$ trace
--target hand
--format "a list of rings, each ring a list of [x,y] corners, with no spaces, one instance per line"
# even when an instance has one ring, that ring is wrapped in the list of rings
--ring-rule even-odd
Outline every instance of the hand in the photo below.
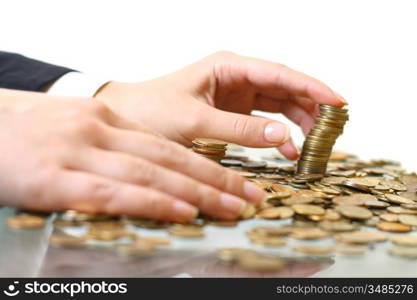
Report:
[[[115,115],[103,104],[93,99],[71,99],[67,100],[43,95],[39,93],[15,92],[0,89],[0,142],[2,146],[0,164],[1,173],[0,178],[0,204],[42,211],[61,211],[70,209],[90,213],[103,213],[117,215],[126,215],[170,221],[185,222],[195,217],[198,210],[205,214],[219,218],[235,219],[245,205],[245,200],[257,202],[263,198],[264,192],[233,172],[186,149],[180,145],[154,134],[146,128],[135,122],[128,121]]]
[[[116,112],[129,119],[141,122],[172,140],[188,146],[195,137],[215,138],[252,147],[271,147],[280,146],[279,150],[289,159],[296,159],[299,155],[290,137],[288,126],[279,122],[265,118],[248,116],[255,109],[269,112],[282,113],[292,121],[300,126],[306,135],[315,122],[313,118],[318,112],[318,104],[326,104],[340,107],[346,104],[343,99],[320,81],[282,65],[253,58],[240,56],[227,52],[220,52],[212,55],[175,73],[157,79],[139,83],[130,83],[110,82],[97,93],[96,98],[104,102]]]

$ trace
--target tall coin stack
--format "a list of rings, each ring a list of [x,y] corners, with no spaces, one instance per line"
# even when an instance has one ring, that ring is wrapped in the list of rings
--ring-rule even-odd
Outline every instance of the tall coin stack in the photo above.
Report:
[[[320,105],[320,115],[315,120],[315,124],[309,133],[304,142],[301,155],[297,165],[297,175],[310,175],[315,174],[324,175],[326,171],[328,161],[334,144],[339,135],[343,134],[343,128],[348,118],[347,109],[339,108],[327,105]]]
[[[192,141],[192,148],[194,152],[199,154],[214,161],[219,162],[225,155],[226,151],[227,143],[218,140],[203,138],[198,138]]]

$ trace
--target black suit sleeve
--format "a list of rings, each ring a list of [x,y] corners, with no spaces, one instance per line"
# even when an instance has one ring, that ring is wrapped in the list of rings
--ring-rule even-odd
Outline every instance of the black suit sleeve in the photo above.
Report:
[[[18,54],[5,52],[0,51],[0,88],[4,88],[33,91],[39,91],[46,85],[54,81],[63,75],[74,70],[46,63],[32,59],[26,57]]]

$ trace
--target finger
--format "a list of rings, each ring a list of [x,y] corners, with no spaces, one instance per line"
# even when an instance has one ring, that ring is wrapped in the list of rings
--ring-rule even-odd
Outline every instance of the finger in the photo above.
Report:
[[[246,202],[238,197],[222,192],[217,189],[202,183],[182,174],[162,167],[137,157],[131,155],[118,152],[112,152],[91,148],[80,153],[71,163],[69,167],[78,170],[96,174],[116,180],[151,188],[185,201],[198,208],[204,214],[218,218],[225,219],[234,219],[238,217],[246,206]]]
[[[296,124],[300,126],[306,136],[314,124],[314,119],[311,115],[298,105],[293,102],[287,101],[278,101],[272,98],[263,96],[258,96],[256,99],[256,109],[261,109],[267,111],[276,112],[280,112],[284,114],[287,118]]]
[[[334,93],[327,85],[312,77],[279,64],[249,57],[237,56],[236,66],[237,72],[245,72],[245,75],[248,80],[261,91],[264,89],[271,90],[285,90],[295,95],[300,96],[307,97],[319,104],[326,104],[340,107],[346,104],[345,100],[337,94]]]
[[[61,211],[66,210],[74,210],[87,213],[103,213],[113,215],[126,215],[145,218],[176,222],[185,222],[194,218],[197,214],[197,209],[187,203],[167,194],[152,189],[121,182],[96,175],[77,171],[61,171],[54,176],[50,181],[48,185],[48,193],[42,193],[43,197],[42,201],[38,201],[37,205],[45,205],[51,210]]]
[[[120,152],[127,153],[180,173],[192,178],[199,182],[212,186],[223,192],[234,195],[245,200],[257,203],[261,201],[265,195],[264,191],[240,176],[237,172],[224,168],[218,164],[192,152],[176,143],[145,134],[140,134],[130,131],[124,130],[120,130],[112,128],[103,133],[102,149]]]
[[[278,148],[279,151],[287,158],[291,160],[295,160],[299,158],[299,153],[297,148],[294,144],[291,138],[288,142]]]
[[[239,144],[244,146],[255,147],[276,147],[283,144],[289,139],[290,135],[289,127],[285,124],[277,121],[261,117],[250,116],[242,114],[233,113],[220,110],[213,108],[209,108],[204,116],[211,125],[201,128],[201,132],[196,133],[196,135],[211,138],[223,140]]]

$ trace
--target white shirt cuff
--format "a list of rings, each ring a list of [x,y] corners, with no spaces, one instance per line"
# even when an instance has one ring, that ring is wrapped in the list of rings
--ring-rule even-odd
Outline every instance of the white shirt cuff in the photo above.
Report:
[[[112,80],[97,77],[77,72],[70,72],[57,79],[45,92],[48,94],[56,96],[62,96],[85,97],[92,97],[103,85],[107,83]]]

